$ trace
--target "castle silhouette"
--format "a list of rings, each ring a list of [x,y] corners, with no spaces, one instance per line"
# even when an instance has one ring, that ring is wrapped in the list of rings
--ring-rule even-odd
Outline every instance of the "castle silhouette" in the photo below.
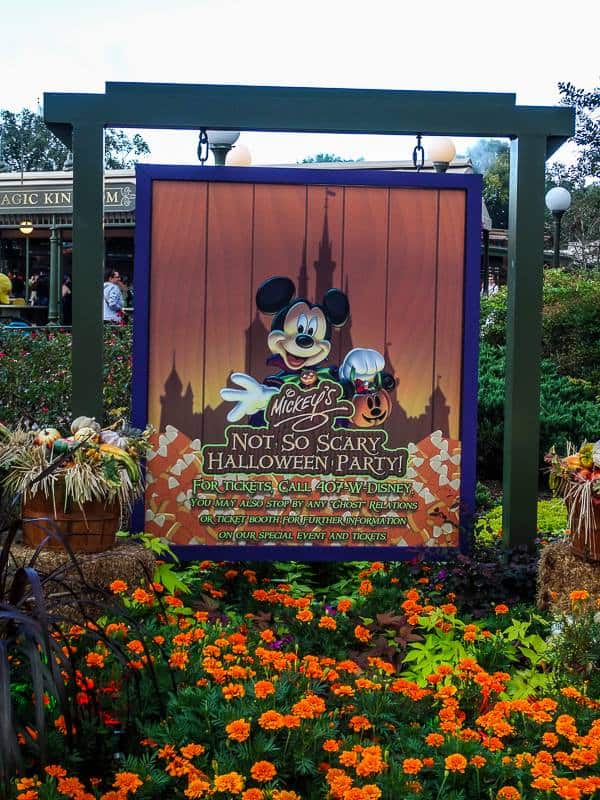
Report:
[[[160,398],[161,409],[160,430],[164,430],[169,423],[192,439],[198,438],[202,441],[221,441],[230,404],[222,402],[215,409],[207,405],[202,412],[194,412],[194,398],[191,383],[186,384],[185,392],[176,367],[176,354],[174,350],[171,370],[164,384],[164,393]],[[388,433],[388,446],[399,447],[409,442],[418,442],[434,430],[441,430],[446,437],[449,433],[449,407],[440,385],[439,375],[436,386],[421,415],[410,417],[399,403],[395,389],[393,393],[392,413],[384,426]],[[245,331],[245,362],[243,371],[259,380],[268,374],[266,360],[270,354],[267,345],[267,338],[270,328],[265,325],[257,308],[251,323]],[[329,231],[328,208],[328,198],[336,194],[330,189],[325,188],[323,227],[318,249],[318,258],[312,263],[317,276],[314,302],[320,302],[327,291],[335,285],[334,276],[337,266],[333,256],[333,249]],[[336,362],[354,347],[352,336],[352,317],[344,327],[333,331],[331,353]],[[297,280],[298,296],[306,298],[308,293],[307,245],[305,237],[302,247],[299,272]],[[396,376],[389,352],[389,343],[385,343],[384,355],[387,371]],[[343,289],[348,295],[348,280],[346,276]],[[398,375],[396,380],[401,381],[403,376]]]

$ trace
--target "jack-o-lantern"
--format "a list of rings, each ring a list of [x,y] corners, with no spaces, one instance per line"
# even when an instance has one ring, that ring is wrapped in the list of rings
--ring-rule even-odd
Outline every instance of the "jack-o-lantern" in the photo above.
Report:
[[[359,393],[354,395],[352,401],[354,406],[355,412],[350,422],[357,427],[370,428],[382,425],[388,418],[391,412],[392,402],[390,396],[386,390],[381,388],[378,391],[366,393]]]

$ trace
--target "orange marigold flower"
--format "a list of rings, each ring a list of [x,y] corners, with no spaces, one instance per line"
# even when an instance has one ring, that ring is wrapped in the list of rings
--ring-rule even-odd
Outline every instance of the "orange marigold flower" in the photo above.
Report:
[[[119,579],[112,581],[109,585],[110,590],[115,594],[122,594],[128,590],[128,586],[126,582],[122,580]]]
[[[588,600],[590,596],[588,590],[575,590],[569,593],[569,598],[572,603]]]
[[[354,634],[355,638],[364,643],[368,642],[372,636],[371,632],[365,627],[360,625],[357,625],[354,630]]]
[[[127,649],[131,652],[137,654],[142,654],[144,651],[144,645],[140,640],[134,639],[127,644]]]
[[[65,777],[67,773],[65,768],[59,765],[49,765],[45,767],[46,773],[52,777],[56,778],[56,779],[60,778]]]
[[[180,651],[173,651],[170,657],[168,662],[171,667],[181,669],[179,670],[184,670],[188,664],[189,658],[188,653],[182,650]]]
[[[354,766],[358,763],[359,757],[358,753],[352,750],[348,751],[344,751],[340,754],[339,759],[340,764],[346,767]]]
[[[327,752],[335,752],[339,751],[340,744],[336,740],[332,739],[327,739],[323,744],[323,749]]]
[[[104,667],[104,658],[100,653],[91,652],[86,655],[86,665],[91,668],[94,667],[100,668],[100,669]]]
[[[179,598],[172,595],[169,595],[164,597],[165,603],[173,607],[183,607],[183,601]]]
[[[310,694],[296,703],[292,708],[293,714],[298,716],[303,719],[313,719],[325,712],[326,706],[324,700],[315,694]]]
[[[337,625],[336,620],[330,616],[326,615],[321,617],[318,624],[319,628],[331,630],[337,630]]]
[[[235,698],[243,698],[245,695],[245,687],[241,684],[230,683],[222,687],[222,693],[225,700],[229,701]]]
[[[552,732],[547,732],[543,734],[541,741],[546,747],[553,748],[557,746],[559,741],[558,736]]]
[[[272,794],[272,800],[301,800],[300,796],[296,792],[287,790],[274,790]]]
[[[273,779],[277,772],[275,765],[268,761],[264,760],[255,763],[251,768],[250,773],[253,779],[259,782],[267,782]]]
[[[25,791],[21,792],[16,796],[16,800],[38,800],[39,796],[37,790],[30,789]]]
[[[551,779],[544,776],[539,776],[531,783],[531,787],[535,789],[539,789],[542,791],[549,791],[555,788],[555,782]]]
[[[497,800],[521,800],[521,794],[515,787],[507,785],[501,788],[498,792],[496,796]]]
[[[126,793],[130,792],[135,793],[139,787],[143,785],[143,782],[136,773],[128,772],[120,772],[115,775],[115,780],[112,785],[119,790]]]
[[[84,792],[84,785],[75,777],[65,777],[61,778],[58,778],[57,788],[59,793],[69,796]]]
[[[214,787],[216,791],[224,792],[228,792],[231,794],[241,794],[244,787],[244,779],[238,772],[232,772],[221,775],[214,776]]]
[[[407,774],[414,775],[418,774],[423,767],[423,760],[416,758],[408,758],[403,760],[402,767],[404,773]]]
[[[337,610],[342,613],[346,613],[351,609],[352,605],[352,601],[344,598],[339,600],[337,606]]]
[[[452,603],[448,603],[441,606],[440,607],[444,614],[451,616],[455,615],[457,611],[457,607],[453,604]]]
[[[139,587],[134,590],[132,594],[133,600],[138,603],[144,605],[152,605],[154,601],[154,596],[150,593],[143,589]]]
[[[373,585],[371,581],[367,579],[361,581],[359,588],[359,593],[363,596],[367,595],[373,591]]]
[[[310,610],[306,609],[299,611],[296,615],[296,619],[302,622],[308,622],[312,620],[314,615]]]
[[[430,733],[425,737],[425,741],[429,746],[434,747],[440,747],[444,742],[444,738],[441,734],[435,733]]]
[[[353,731],[358,732],[362,730],[368,730],[372,728],[372,723],[364,716],[360,715],[356,715],[350,718],[349,725]]]
[[[193,777],[190,776],[189,782],[184,794],[184,795],[191,800],[196,800],[209,794],[211,787],[209,782],[199,776]]]
[[[470,625],[466,625],[463,634],[463,640],[468,642],[472,642],[476,640],[478,632],[477,626],[472,624],[468,624]]]
[[[243,718],[241,719],[235,720],[228,724],[225,729],[228,735],[228,738],[234,741],[242,742],[249,738],[251,725]]]
[[[254,686],[254,693],[257,698],[263,699],[270,695],[274,694],[275,688],[272,682],[268,680],[262,680],[257,682]]]
[[[262,800],[265,796],[263,790],[255,787],[245,790],[242,795],[242,800]]]
[[[503,604],[497,604],[494,610],[496,615],[504,615],[508,613],[509,612],[509,608],[507,605]]]
[[[446,770],[453,772],[459,772],[464,773],[465,769],[467,765],[467,761],[465,757],[461,754],[456,753],[450,755],[445,758],[445,766]]]
[[[484,756],[476,755],[470,759],[469,764],[473,766],[478,769],[482,768],[487,762]]]
[[[205,747],[200,744],[191,743],[182,747],[181,747],[180,751],[184,758],[189,759],[202,755],[205,751]]]
[[[284,716],[275,710],[265,711],[259,718],[258,721],[259,726],[266,730],[277,730],[284,727]]]

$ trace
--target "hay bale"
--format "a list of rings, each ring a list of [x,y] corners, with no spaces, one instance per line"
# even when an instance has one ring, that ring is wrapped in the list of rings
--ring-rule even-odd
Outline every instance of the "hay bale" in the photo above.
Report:
[[[538,569],[537,584],[537,606],[542,610],[555,610],[567,612],[571,609],[570,592],[581,589],[587,590],[594,601],[600,598],[600,564],[587,562],[574,554],[568,540],[564,540],[547,545],[542,550]]]
[[[95,610],[92,604],[89,609],[91,617],[99,617],[102,613],[104,595],[113,581],[119,579],[125,581],[131,589],[148,584],[148,576],[152,576],[155,565],[155,555],[142,545],[122,539],[111,549],[98,553],[75,553],[77,566],[73,562],[70,556],[63,550],[45,549],[40,552],[34,564],[35,570],[43,576],[49,575],[58,569],[62,569],[57,580],[50,579],[44,583],[44,592],[49,610],[73,616],[72,591],[83,600],[92,601],[100,606]],[[36,550],[22,543],[14,543],[11,548],[11,563],[15,568],[28,565]]]

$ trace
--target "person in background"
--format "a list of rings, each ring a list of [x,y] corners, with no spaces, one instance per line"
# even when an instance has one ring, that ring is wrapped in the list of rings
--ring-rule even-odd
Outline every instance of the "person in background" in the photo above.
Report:
[[[0,272],[0,305],[7,305],[11,303],[12,282],[8,275]]]
[[[36,305],[49,306],[49,276],[47,271],[43,270],[38,274],[35,286],[36,294]]]
[[[12,293],[14,298],[25,298],[25,281],[23,275],[17,271],[13,271],[13,273],[8,275],[12,281],[12,286],[13,288]]]
[[[119,272],[108,268],[105,272],[105,279],[103,293],[103,318],[105,322],[121,323],[123,319],[123,286]]]
[[[72,299],[71,278],[67,273],[64,277],[61,292],[62,320],[63,325],[72,326]]]

